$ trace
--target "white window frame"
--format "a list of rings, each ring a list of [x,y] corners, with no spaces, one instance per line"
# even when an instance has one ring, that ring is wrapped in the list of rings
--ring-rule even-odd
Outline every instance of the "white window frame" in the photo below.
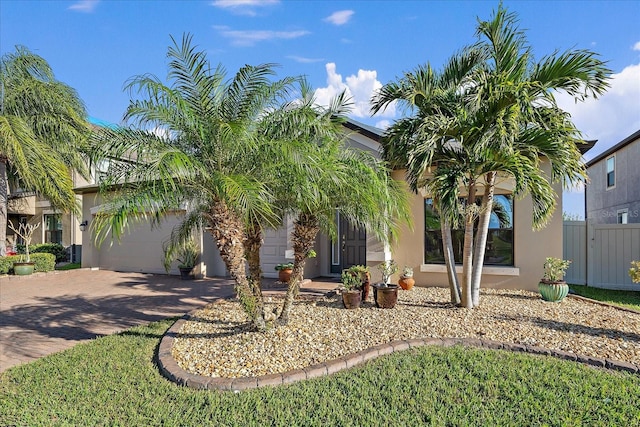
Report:
[[[617,210],[617,223],[620,224],[628,224],[628,209],[620,209],[622,210]]]
[[[605,169],[606,173],[605,176],[606,188],[607,190],[615,188],[616,184],[616,159],[615,155],[612,155],[607,158],[605,162]],[[609,174],[612,173],[613,175],[613,184],[609,186]],[[609,161],[612,160],[612,168],[613,169],[609,170]]]

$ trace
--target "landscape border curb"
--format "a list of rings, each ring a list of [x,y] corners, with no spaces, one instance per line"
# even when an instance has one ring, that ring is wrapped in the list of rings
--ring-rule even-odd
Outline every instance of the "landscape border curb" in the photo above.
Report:
[[[286,372],[255,377],[226,378],[202,376],[188,372],[179,366],[172,355],[173,344],[183,324],[191,318],[191,312],[180,318],[165,332],[157,349],[156,359],[161,375],[179,385],[201,390],[240,391],[268,386],[277,386],[329,375],[361,364],[387,354],[425,346],[451,347],[458,345],[467,347],[509,351],[543,355],[576,362],[600,368],[627,372],[640,375],[640,366],[632,363],[617,360],[596,358],[559,350],[554,350],[536,346],[474,338],[425,338],[398,340],[374,346],[358,352],[301,369]],[[640,314],[634,310],[629,311]],[[595,300],[585,299],[591,302]]]

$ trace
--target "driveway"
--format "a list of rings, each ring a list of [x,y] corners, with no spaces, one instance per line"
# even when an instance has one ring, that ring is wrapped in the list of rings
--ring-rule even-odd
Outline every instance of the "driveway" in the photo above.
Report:
[[[0,277],[0,372],[19,364],[29,362],[52,353],[66,349],[80,342],[121,331],[130,327],[182,315],[217,299],[235,295],[232,281],[224,278],[210,278],[185,282],[176,276],[80,269],[63,272],[42,273],[24,277],[10,276]],[[307,294],[323,294],[336,286],[336,282],[304,281],[301,292]],[[273,279],[264,279],[265,294],[280,292],[284,288],[275,286]]]
[[[175,276],[115,272],[102,270],[81,269],[22,277],[7,276],[0,278],[0,372],[14,366],[70,347],[79,342],[114,333],[133,326],[181,315],[216,299],[233,295],[232,281],[224,279],[212,279],[184,281]]]

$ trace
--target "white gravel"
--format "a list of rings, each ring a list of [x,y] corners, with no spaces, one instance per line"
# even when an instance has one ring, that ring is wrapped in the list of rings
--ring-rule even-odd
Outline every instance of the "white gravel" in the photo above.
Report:
[[[544,302],[536,293],[510,290],[483,290],[479,307],[472,310],[453,307],[449,302],[449,289],[415,287],[410,291],[399,290],[398,304],[392,309],[377,309],[371,299],[355,310],[344,310],[340,296],[298,301],[292,309],[290,325],[273,328],[264,333],[253,332],[237,301],[219,301],[199,310],[184,325],[174,344],[173,355],[180,367],[192,373],[206,376],[232,378],[280,373],[305,367],[360,351],[375,345],[401,339],[436,337],[480,338],[542,347],[594,357],[620,360],[640,365],[640,315],[568,297],[559,303]],[[280,306],[280,300],[273,298],[272,302]]]

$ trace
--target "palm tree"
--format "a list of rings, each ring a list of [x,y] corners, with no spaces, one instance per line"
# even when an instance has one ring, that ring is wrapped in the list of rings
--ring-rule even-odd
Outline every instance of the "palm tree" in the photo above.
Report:
[[[77,211],[76,199],[73,190],[71,170],[76,170],[86,178],[88,174],[82,154],[89,129],[84,106],[75,91],[65,84],[56,80],[49,64],[41,57],[32,53],[25,47],[17,46],[15,52],[4,54],[0,61],[0,256],[5,255],[9,188],[19,188],[25,191],[32,191],[48,199],[53,207],[65,211]]]
[[[564,91],[579,101],[589,96],[598,97],[606,90],[611,72],[594,52],[583,50],[572,50],[559,54],[555,53],[535,62],[524,33],[518,29],[516,15],[507,12],[501,4],[490,21],[479,21],[477,32],[479,41],[452,58],[442,73],[434,73],[428,65],[406,75],[399,82],[386,85],[374,101],[374,112],[397,100],[406,105],[414,115],[393,125],[387,135],[388,153],[408,165],[408,177],[413,189],[427,186],[436,200],[446,226],[455,225],[459,211],[464,210],[464,226],[465,231],[461,301],[463,306],[470,308],[479,305],[479,291],[490,216],[497,180],[510,179],[515,183],[514,196],[530,194],[533,200],[533,227],[543,227],[554,211],[556,195],[551,184],[560,181],[569,186],[586,175],[577,144],[581,143],[580,135],[567,114],[557,106],[553,92]],[[551,164],[551,173],[548,177],[540,167],[542,157]],[[448,268],[449,280],[457,281],[455,269]],[[480,204],[476,203],[476,193],[483,188]],[[436,168],[434,174],[424,174],[432,167]],[[467,197],[463,205],[460,200],[461,193]],[[452,161],[447,161],[445,157],[453,152]],[[477,232],[474,237],[474,226],[477,220]]]
[[[407,194],[401,184],[391,178],[387,165],[366,153],[348,149],[344,144],[345,136],[343,124],[351,104],[344,93],[335,97],[326,108],[317,105],[312,88],[303,81],[300,87],[300,96],[269,116],[263,123],[264,136],[289,147],[290,160],[281,164],[278,170],[281,185],[274,187],[274,205],[279,207],[282,216],[289,215],[295,217],[291,238],[294,251],[294,264],[283,306],[278,319],[282,325],[288,322],[292,304],[298,293],[306,261],[312,250],[319,232],[323,231],[333,238],[337,237],[335,220],[337,211],[343,218],[373,234],[382,242],[388,243],[396,234],[400,222],[410,223]]]
[[[273,65],[243,66],[228,82],[223,67],[211,68],[205,54],[192,46],[190,35],[184,35],[180,44],[172,38],[173,45],[168,48],[170,84],[162,83],[156,76],[144,75],[133,77],[126,86],[132,95],[138,94],[141,98],[132,100],[124,117],[135,128],[101,129],[94,137],[94,160],[111,159],[108,179],[103,182],[102,192],[108,199],[106,206],[93,223],[98,243],[110,236],[117,238],[136,220],[146,218],[157,224],[172,210],[187,206],[187,215],[173,231],[165,254],[171,259],[184,242],[190,239],[194,231],[206,228],[211,233],[235,285],[237,296],[257,330],[265,330],[266,322],[261,291],[256,282],[247,276],[244,244],[247,234],[247,224],[269,224],[274,227],[282,221],[273,210],[267,185],[259,179],[263,174],[261,161],[266,142],[258,136],[259,123],[267,111],[275,110],[291,88],[294,79],[288,78],[272,82]]]

